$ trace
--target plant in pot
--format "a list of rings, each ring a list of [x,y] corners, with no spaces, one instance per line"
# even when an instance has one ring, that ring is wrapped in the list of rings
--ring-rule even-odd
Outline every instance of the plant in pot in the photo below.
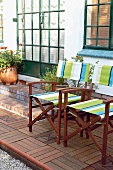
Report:
[[[21,66],[22,66],[22,62],[21,51],[19,50],[14,51],[10,50],[6,50],[0,53],[0,73],[1,81],[7,85],[9,85],[13,83],[14,84],[16,84],[17,83],[18,75],[17,73]]]

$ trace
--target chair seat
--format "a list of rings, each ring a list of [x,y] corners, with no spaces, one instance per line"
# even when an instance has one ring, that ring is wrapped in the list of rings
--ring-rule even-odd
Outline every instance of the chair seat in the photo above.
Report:
[[[90,100],[82,102],[75,104],[69,105],[67,106],[75,109],[78,109],[85,112],[96,115],[101,117],[101,119],[103,119],[105,115],[105,104],[103,104],[103,100],[97,99],[94,99]],[[113,114],[113,103],[110,104],[110,109],[109,116],[112,116]]]
[[[48,93],[39,94],[35,94],[31,95],[31,97],[40,99],[54,103],[54,105],[58,105],[59,96],[59,92],[46,92]],[[68,101],[69,103],[72,102],[70,103],[81,100],[81,96],[80,96],[73,94],[69,94],[68,97]],[[64,93],[62,96],[62,103],[64,103]]]

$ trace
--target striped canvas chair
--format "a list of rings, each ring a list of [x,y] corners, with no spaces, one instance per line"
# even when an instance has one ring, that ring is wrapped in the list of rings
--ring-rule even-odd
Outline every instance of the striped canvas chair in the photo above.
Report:
[[[113,115],[113,98],[110,97],[110,98],[102,100],[102,98],[92,98],[90,94],[88,100],[85,101],[84,98],[84,94],[86,91],[90,93],[90,89],[83,91],[86,89],[81,89],[82,95],[82,102],[77,103],[68,105],[67,102],[67,97],[69,92],[73,92],[77,91],[73,89],[68,91],[66,90],[63,91],[64,95],[64,101],[65,99],[64,106],[64,145],[66,148],[67,144],[67,140],[84,130],[85,130],[86,133],[93,141],[102,154],[102,164],[105,164],[106,162],[106,156],[107,142],[108,134],[112,132],[113,132],[113,130],[108,130],[109,128],[108,129],[109,125],[112,129],[113,127],[113,125],[111,119]],[[112,66],[108,66],[102,65],[104,66],[97,65],[94,70],[94,72],[92,82],[92,87],[96,84],[98,84],[99,87],[101,85],[102,87],[106,86],[110,87],[109,88],[113,86],[113,68]],[[75,116],[77,124],[78,127],[76,128],[74,132],[70,132],[72,133],[67,132],[67,118],[68,114],[66,113],[69,113]],[[94,130],[101,126],[103,125],[104,127],[103,129],[102,146],[98,143],[95,137],[92,132]],[[87,118],[83,120],[81,117],[81,115],[85,115],[88,117]],[[102,96],[102,95],[103,94],[99,95]]]
[[[60,89],[57,91],[55,91],[55,83],[57,82],[53,82],[53,90],[54,91],[41,94],[32,94],[32,85],[38,83],[42,83],[40,82],[30,82],[29,84],[28,82],[29,88],[29,122],[28,127],[29,125],[29,131],[32,132],[32,126],[35,122],[40,120],[44,116],[45,116],[55,131],[57,135],[57,143],[61,142],[60,141],[60,132],[61,120],[61,116],[64,100],[64,95],[61,94],[62,89]],[[87,64],[83,63],[74,63],[70,61],[62,62],[64,61],[59,61],[57,72],[57,76],[60,77],[62,77],[66,79],[70,79],[71,78],[79,82],[80,81],[82,80],[87,81],[88,79],[88,75],[90,67],[90,65],[88,62]],[[68,104],[73,103],[71,102],[76,102],[81,100],[81,96],[76,95],[71,93],[68,97]],[[32,114],[33,108],[39,107],[43,111],[34,119],[32,119]],[[58,117],[58,126],[55,126],[54,119],[54,118]],[[54,110],[58,112],[57,113],[54,117]],[[34,99],[36,104],[38,105],[34,105],[33,103]],[[49,83],[51,82],[47,82],[45,83]],[[77,74],[74,73],[78,72],[77,73]],[[46,105],[46,109],[45,107]]]

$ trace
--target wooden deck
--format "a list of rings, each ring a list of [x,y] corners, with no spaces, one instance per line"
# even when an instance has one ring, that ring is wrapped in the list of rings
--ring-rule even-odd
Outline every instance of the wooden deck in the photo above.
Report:
[[[90,139],[85,139],[85,137],[82,138],[78,135],[69,140],[67,149],[63,147],[62,139],[60,145],[56,145],[56,137],[54,132],[46,119],[39,122],[37,122],[33,127],[33,131],[31,134],[28,130],[27,123],[28,123],[28,119],[8,111],[0,108],[0,140],[2,140],[6,142],[12,146],[20,150],[30,156],[34,158],[54,170],[108,170],[113,170],[113,135],[110,135],[108,141],[108,153],[107,164],[104,166],[101,165],[101,155],[93,143]],[[100,143],[101,141],[101,129],[97,131],[95,133]],[[69,122],[70,126],[69,130],[73,129],[75,125],[71,122]],[[63,123],[62,125],[62,130],[63,128]]]

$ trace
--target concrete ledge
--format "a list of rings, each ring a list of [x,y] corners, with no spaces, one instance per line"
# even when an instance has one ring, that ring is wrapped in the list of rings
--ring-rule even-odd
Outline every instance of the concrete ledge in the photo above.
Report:
[[[28,76],[20,74],[18,74],[18,80],[21,81],[29,82],[34,81],[40,81],[40,79],[35,77]]]

